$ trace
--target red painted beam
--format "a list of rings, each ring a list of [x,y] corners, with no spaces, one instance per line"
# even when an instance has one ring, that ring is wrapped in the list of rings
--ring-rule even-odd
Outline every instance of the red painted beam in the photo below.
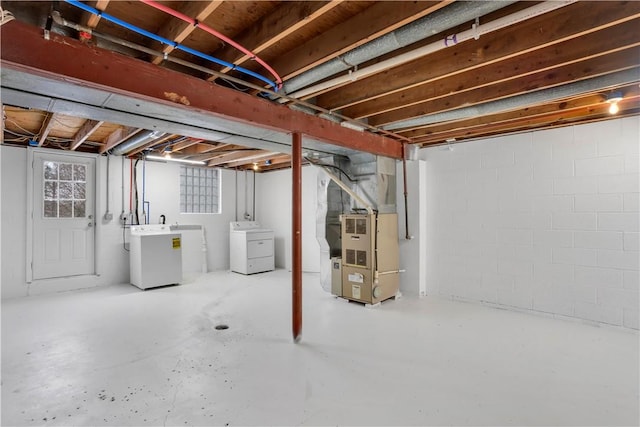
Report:
[[[294,342],[299,342],[301,338],[302,326],[302,135],[298,132],[294,132],[292,136],[292,151],[291,155],[292,163],[292,329]]]
[[[75,80],[83,86],[97,88],[137,98],[141,98],[190,110],[208,113],[215,117],[219,117],[275,130],[289,132],[295,130],[305,135],[331,144],[399,159],[402,155],[401,142],[368,132],[360,132],[345,128],[336,123],[301,112],[292,110],[285,106],[244,93],[212,84],[204,80],[113,52],[87,45],[73,39],[52,33],[50,41],[43,38],[43,30],[15,20],[0,27],[2,67],[19,69],[33,74],[64,81]]]

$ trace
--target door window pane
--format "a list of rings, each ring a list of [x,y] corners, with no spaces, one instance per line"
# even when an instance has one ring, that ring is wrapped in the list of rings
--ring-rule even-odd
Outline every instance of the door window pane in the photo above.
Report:
[[[81,218],[87,216],[86,207],[86,178],[87,168],[85,164],[65,163],[50,161],[45,161],[43,164],[43,188],[44,192],[43,211],[44,218]]]

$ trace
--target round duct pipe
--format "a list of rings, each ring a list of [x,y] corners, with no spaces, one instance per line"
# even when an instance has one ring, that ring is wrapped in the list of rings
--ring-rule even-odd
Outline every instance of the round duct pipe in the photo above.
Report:
[[[111,150],[111,154],[116,155],[123,155],[144,145],[152,141],[160,138],[166,135],[164,132],[147,130],[143,130],[129,137],[123,141],[121,143]]]

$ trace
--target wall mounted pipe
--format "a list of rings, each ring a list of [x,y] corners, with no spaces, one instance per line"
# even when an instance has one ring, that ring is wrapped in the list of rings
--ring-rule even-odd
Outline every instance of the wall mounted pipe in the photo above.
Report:
[[[320,65],[285,82],[284,91],[292,96],[302,96],[297,94],[299,90],[340,72],[351,69],[365,62],[429,37],[511,4],[513,1],[484,1],[480,2],[456,2],[387,34],[362,45],[334,59]]]
[[[292,133],[292,151],[291,155],[292,161],[292,325],[293,339],[295,343],[300,342],[302,330],[302,135],[298,132]]]
[[[184,21],[195,27],[200,28],[208,33],[234,47],[257,62],[270,72],[275,79],[278,90],[282,85],[282,79],[276,71],[264,61],[254,53],[243,46],[207,25],[168,7],[152,0],[140,0],[144,3]],[[236,68],[235,64],[232,70]]]
[[[531,105],[563,99],[568,97],[575,96],[633,83],[640,82],[640,68],[633,68],[556,87],[536,91],[474,106],[466,107],[440,113],[431,114],[397,122],[384,126],[385,129],[393,130],[424,126],[445,121],[459,120],[483,115],[492,114],[523,108]]]
[[[406,162],[407,152],[406,150],[407,144],[403,142],[402,146],[402,150],[403,182],[404,205],[405,217],[405,240],[411,240],[409,229],[408,212],[408,196],[407,173],[407,166]]]
[[[277,90],[278,86],[276,83],[255,72],[220,59],[216,58],[155,34],[108,14],[85,4],[77,0],[65,0],[66,2],[75,6],[85,11],[100,17],[115,24],[157,41],[170,46],[219,65],[232,68],[242,73],[260,80],[268,84]]]
[[[457,44],[503,28],[507,27],[565,6],[575,2],[577,0],[555,1],[544,2],[501,18],[479,25],[474,24],[472,28],[457,34],[450,35],[445,38],[409,52],[396,56],[364,68],[349,72],[349,73],[297,91],[290,92],[290,81],[285,84],[285,89],[290,96],[301,98],[313,94],[325,91],[334,87],[346,84],[397,66]],[[444,14],[451,7],[463,3],[454,3],[453,5],[441,10]],[[473,2],[474,5],[486,5],[492,2]],[[467,22],[467,18],[461,22]]]

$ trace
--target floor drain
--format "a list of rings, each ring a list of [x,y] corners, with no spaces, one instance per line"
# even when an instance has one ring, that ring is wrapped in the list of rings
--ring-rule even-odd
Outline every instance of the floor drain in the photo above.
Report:
[[[216,325],[215,328],[217,330],[225,330],[229,328],[229,326],[225,324],[219,324],[221,325]]]

